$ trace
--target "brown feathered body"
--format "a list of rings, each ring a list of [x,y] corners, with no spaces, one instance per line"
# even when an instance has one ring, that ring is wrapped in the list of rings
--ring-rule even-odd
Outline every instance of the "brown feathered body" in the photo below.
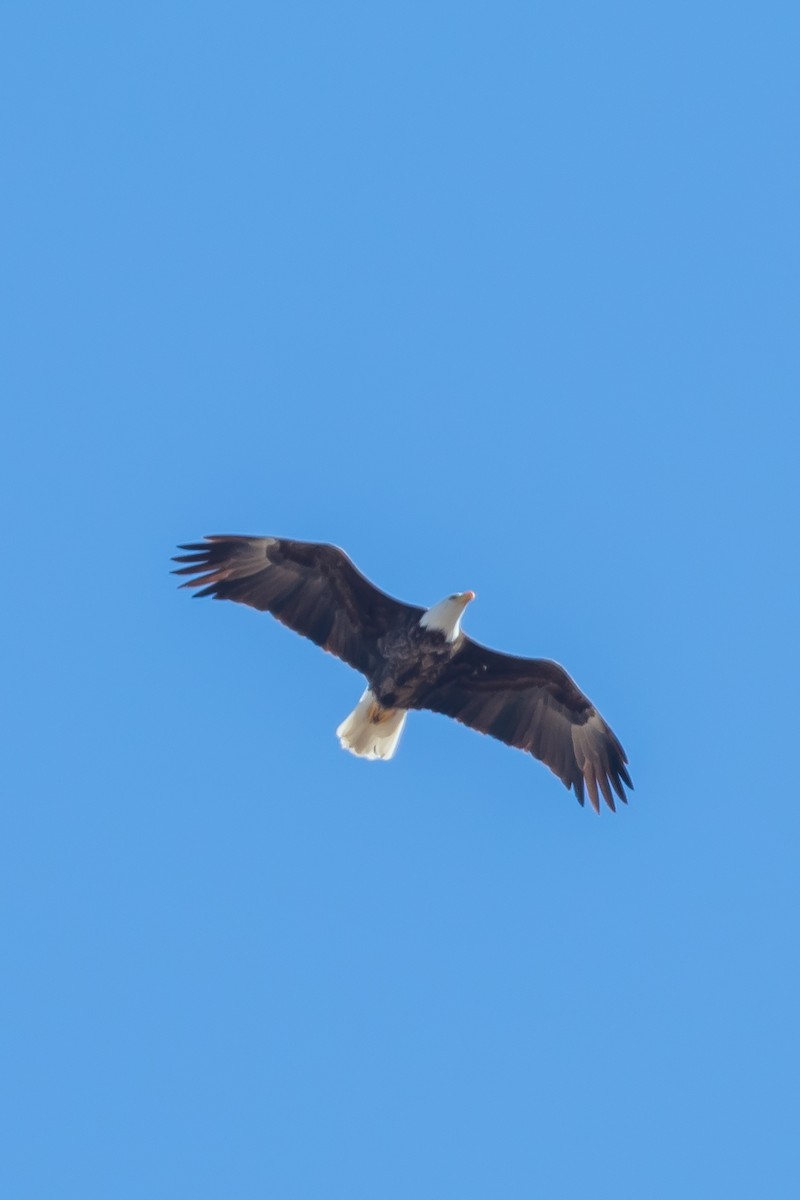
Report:
[[[598,812],[600,794],[613,811],[615,795],[626,802],[624,786],[632,788],[624,749],[599,713],[562,667],[552,661],[506,655],[480,645],[461,632],[461,616],[473,593],[457,593],[429,609],[400,602],[369,583],[340,548],[273,537],[217,536],[181,547],[179,574],[193,576],[182,586],[199,588],[197,595],[237,601],[269,613],[364,674],[368,687],[352,714],[336,729],[342,745],[361,757],[385,759],[393,756],[409,710],[426,709],[441,713],[529,753],[544,762],[583,803],[585,791]]]

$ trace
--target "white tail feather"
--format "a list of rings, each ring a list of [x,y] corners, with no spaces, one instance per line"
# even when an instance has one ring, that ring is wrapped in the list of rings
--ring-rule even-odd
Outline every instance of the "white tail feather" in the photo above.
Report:
[[[407,715],[407,709],[386,709],[377,702],[371,690],[367,688],[356,707],[336,730],[341,746],[361,758],[387,760],[392,758],[396,750]]]

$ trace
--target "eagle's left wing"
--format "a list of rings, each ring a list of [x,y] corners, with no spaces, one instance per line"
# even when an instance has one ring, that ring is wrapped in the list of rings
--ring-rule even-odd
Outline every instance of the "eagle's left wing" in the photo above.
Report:
[[[584,804],[584,783],[593,807],[599,812],[598,787],[610,809],[616,809],[611,788],[623,802],[628,803],[623,786],[633,787],[626,765],[627,759],[622,746],[603,718],[566,672],[555,662],[504,655],[465,638],[463,646],[454,656],[443,673],[417,706],[448,715],[471,727],[528,752],[546,764],[568,788],[573,788],[580,803]]]

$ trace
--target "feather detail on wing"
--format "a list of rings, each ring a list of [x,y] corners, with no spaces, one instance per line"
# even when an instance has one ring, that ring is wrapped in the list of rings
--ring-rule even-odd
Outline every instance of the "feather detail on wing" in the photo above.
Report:
[[[343,551],[331,545],[275,538],[213,535],[200,542],[178,547],[187,552],[173,560],[184,565],[174,573],[193,577],[181,586],[201,588],[195,595],[234,600],[270,614],[368,676],[379,661],[378,641],[388,629],[420,617],[425,610],[397,601],[367,581]]]
[[[418,706],[447,715],[471,727],[528,752],[546,764],[584,804],[584,785],[594,810],[599,811],[599,792],[611,810],[616,810],[612,791],[627,804],[623,784],[632,789],[625,752],[612,730],[566,672],[555,662],[510,656],[488,649],[466,637],[463,646]]]

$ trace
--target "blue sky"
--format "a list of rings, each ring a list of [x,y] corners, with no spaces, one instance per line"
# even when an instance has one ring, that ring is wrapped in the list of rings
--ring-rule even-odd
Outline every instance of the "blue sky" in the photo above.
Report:
[[[2,1192],[15,1198],[100,1197],[688,1197],[797,1195],[799,813],[796,784],[798,335],[797,7],[736,4],[109,5],[13,5],[2,18],[4,447],[5,685],[2,862]],[[500,649],[561,660],[600,708],[627,747],[637,792],[618,816],[584,811],[541,764],[432,714],[413,714],[392,764],[365,764],[340,751],[333,730],[361,694],[361,678],[265,616],[231,605],[189,601],[166,572],[174,544],[218,531],[334,540],[383,588],[419,604],[472,587],[467,632]]]

